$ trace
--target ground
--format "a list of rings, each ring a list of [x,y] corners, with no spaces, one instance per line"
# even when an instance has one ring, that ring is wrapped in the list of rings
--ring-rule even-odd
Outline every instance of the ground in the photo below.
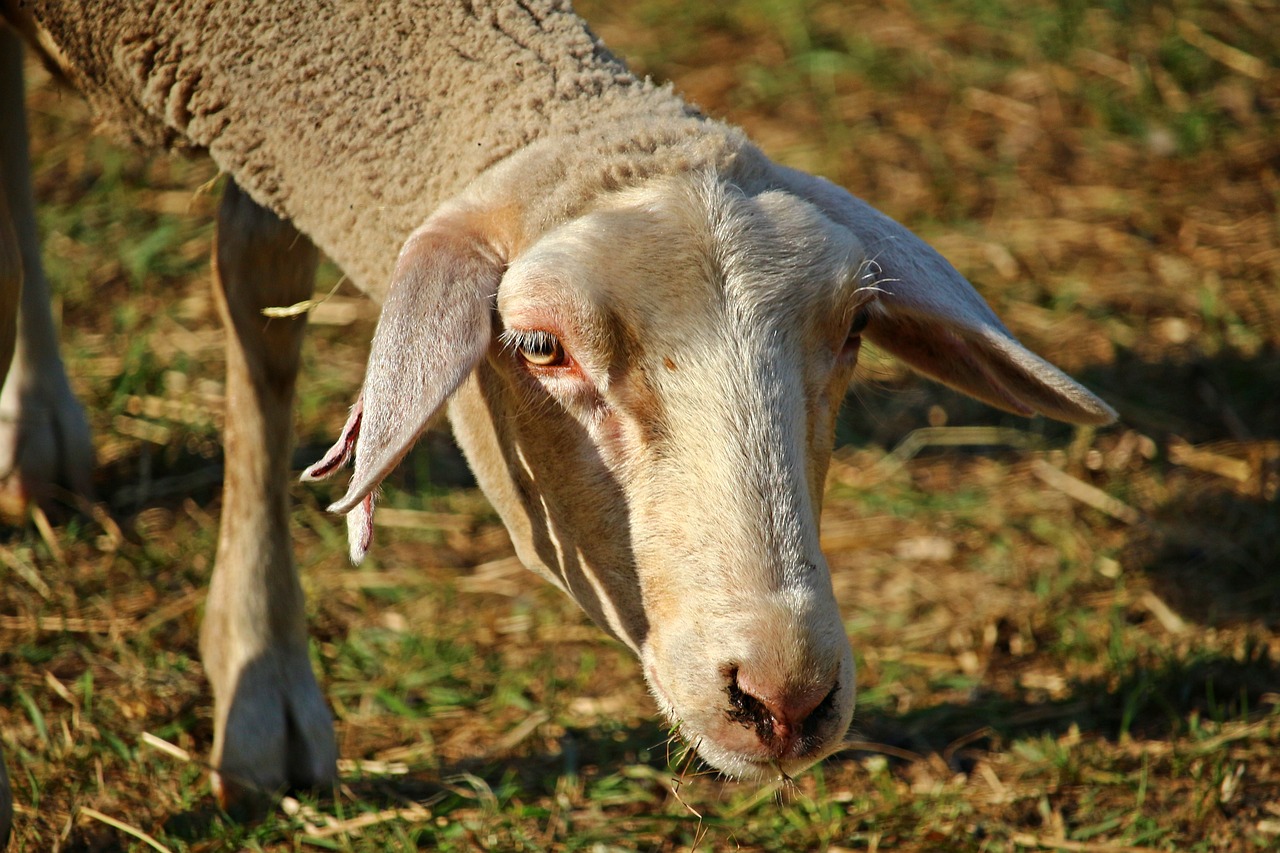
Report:
[[[262,824],[237,825],[216,810],[206,780],[211,702],[195,645],[219,510],[221,354],[206,265],[216,173],[207,162],[125,152],[94,136],[82,102],[31,66],[32,133],[46,256],[71,375],[96,429],[98,503],[0,532],[0,731],[17,799],[14,851],[425,849],[563,850],[1258,851],[1280,848],[1280,47],[1272,0],[1173,3],[981,0],[736,0],[724,3],[583,0],[577,6],[611,47],[715,114],[741,124],[776,159],[829,177],[917,230],[965,272],[1024,342],[1084,380],[1122,413],[1119,425],[1092,431],[1001,415],[908,375],[890,359],[871,357],[842,417],[822,536],[859,666],[860,699],[851,748],[781,788],[727,783],[670,748],[634,661],[562,596],[518,567],[504,532],[443,436],[433,436],[398,476],[371,559],[357,571],[346,565],[343,526],[322,511],[330,491],[298,485],[293,529],[310,606],[313,660],[339,723],[343,785],[284,801]],[[298,466],[315,459],[339,429],[359,378],[375,309],[344,284],[315,315],[301,391]],[[339,280],[329,268],[318,286],[326,294]]]

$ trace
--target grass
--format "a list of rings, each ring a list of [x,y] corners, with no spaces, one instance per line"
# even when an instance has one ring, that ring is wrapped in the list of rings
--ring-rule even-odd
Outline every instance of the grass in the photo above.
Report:
[[[747,0],[716,4],[584,0],[578,7],[612,47],[714,113],[743,125],[778,160],[825,174],[920,231],[970,277],[1023,341],[1082,378],[1121,410],[1122,424],[1096,433],[1002,416],[873,358],[843,417],[823,525],[824,545],[860,669],[856,746],[776,792],[709,777],[668,743],[634,661],[566,600],[515,565],[506,536],[442,436],[429,438],[386,503],[403,511],[359,571],[346,566],[341,527],[322,511],[327,495],[298,486],[293,528],[310,607],[313,661],[338,719],[344,782],[334,791],[296,795],[258,824],[237,825],[216,810],[205,781],[211,702],[195,648],[219,512],[220,337],[207,286],[210,164],[122,151],[89,135],[84,106],[31,68],[32,123],[45,249],[75,388],[90,410],[98,443],[100,511],[4,531],[0,540],[0,727],[18,804],[14,850],[551,850],[1258,851],[1280,847],[1280,227],[1280,71],[1269,1],[1136,3]],[[299,411],[300,459],[311,460],[337,430],[360,375],[374,312],[343,285],[309,337]],[[327,268],[317,288],[327,293],[339,275]]]

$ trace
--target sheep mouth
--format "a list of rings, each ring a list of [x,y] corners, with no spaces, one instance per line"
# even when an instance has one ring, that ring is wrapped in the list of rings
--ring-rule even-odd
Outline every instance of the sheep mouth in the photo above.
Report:
[[[668,724],[672,742],[677,739],[687,744],[692,754],[728,778],[762,783],[787,780],[841,748],[843,731],[836,733],[841,715],[841,683],[834,684],[804,721],[791,727],[791,732],[780,731],[773,716],[763,702],[746,692],[731,678],[719,710],[721,724],[698,715],[688,720],[665,688],[652,662],[646,662],[644,672],[651,692]],[[748,745],[727,730],[750,731],[752,743]]]

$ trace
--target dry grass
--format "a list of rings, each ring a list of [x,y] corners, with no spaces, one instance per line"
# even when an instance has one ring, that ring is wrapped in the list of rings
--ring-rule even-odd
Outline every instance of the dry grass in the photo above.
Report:
[[[855,746],[778,793],[702,776],[668,748],[634,663],[561,597],[518,568],[500,526],[439,437],[408,464],[370,565],[347,568],[340,531],[313,490],[297,490],[296,541],[312,611],[313,656],[339,721],[345,783],[335,792],[288,801],[260,826],[236,826],[215,811],[203,777],[212,724],[195,642],[219,508],[220,337],[206,288],[209,165],[126,154],[88,136],[82,104],[35,73],[31,101],[49,271],[57,284],[71,370],[97,430],[99,506],[4,534],[0,546],[0,725],[19,807],[15,850],[574,849],[1257,851],[1280,847],[1280,190],[1280,55],[1272,0],[1188,4],[767,2],[602,4],[579,4],[610,44],[715,113],[741,123],[778,159],[828,175],[920,231],[972,278],[1022,340],[1083,378],[1122,411],[1122,425],[1096,433],[1004,417],[874,360],[844,417],[824,521],[824,544],[861,669]],[[342,286],[309,341],[300,415],[301,457],[326,445],[360,376],[373,312]]]

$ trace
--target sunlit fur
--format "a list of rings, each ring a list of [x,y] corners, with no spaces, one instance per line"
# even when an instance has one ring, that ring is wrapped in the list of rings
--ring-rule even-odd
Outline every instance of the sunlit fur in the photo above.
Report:
[[[666,179],[610,198],[598,208],[550,233],[511,265],[499,289],[498,307],[507,340],[536,331],[554,332],[581,370],[561,376],[531,371],[507,346],[494,346],[477,382],[464,386],[450,411],[468,456],[508,460],[497,473],[477,465],[478,476],[511,527],[524,562],[571,592],[595,619],[638,652],[658,705],[707,762],[732,776],[763,779],[796,772],[839,747],[853,714],[854,665],[818,542],[817,518],[837,410],[853,366],[839,358],[853,314],[875,294],[859,279],[863,251],[858,239],[806,202],[777,190],[750,195],[711,173]],[[746,727],[729,719],[727,668],[749,667],[760,681],[788,688],[820,683],[836,689],[828,716],[800,754],[774,760]]]
[[[789,777],[840,746],[854,708],[855,670],[816,529],[836,419],[863,337],[961,390],[1016,412],[1040,411],[1083,423],[1106,420],[1109,408],[1017,343],[955,269],[905,228],[824,181],[772,165],[749,146],[727,136],[684,160],[666,148],[657,172],[619,187],[579,185],[557,202],[523,203],[582,177],[565,173],[554,146],[534,146],[492,170],[415,233],[432,235],[429,251],[404,251],[372,348],[364,393],[364,420],[386,428],[362,428],[349,492],[334,506],[342,512],[360,506],[445,398],[456,435],[483,489],[504,519],[522,561],[570,594],[596,622],[636,652],[660,709],[709,764],[731,776],[759,779]],[[510,344],[555,338],[564,352],[551,363],[537,364]]]

